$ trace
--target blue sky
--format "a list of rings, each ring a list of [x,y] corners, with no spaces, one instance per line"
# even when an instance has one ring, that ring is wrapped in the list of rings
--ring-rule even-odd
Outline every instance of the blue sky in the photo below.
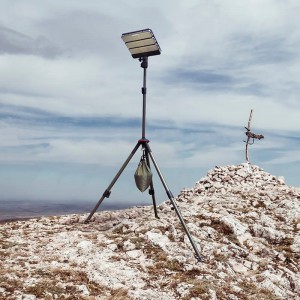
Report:
[[[300,120],[299,116],[300,100],[300,49],[299,1],[285,0],[186,0],[142,1],[132,0],[104,1],[0,0],[0,66],[1,70],[0,93],[0,199],[6,200],[97,201],[125,160],[141,136],[142,94],[142,69],[138,60],[133,59],[121,39],[122,33],[147,28],[152,28],[162,50],[161,56],[150,57],[147,75],[147,123],[146,134],[155,158],[174,196],[183,188],[190,188],[215,165],[222,166],[245,163],[245,130],[251,109],[253,108],[252,131],[266,137],[250,147],[250,162],[277,176],[284,176],[287,184],[300,186]],[[141,194],[135,186],[133,175],[141,155],[139,150],[116,184],[108,201],[119,203],[146,203],[150,201],[147,193]],[[167,199],[158,178],[153,177],[159,203]]]

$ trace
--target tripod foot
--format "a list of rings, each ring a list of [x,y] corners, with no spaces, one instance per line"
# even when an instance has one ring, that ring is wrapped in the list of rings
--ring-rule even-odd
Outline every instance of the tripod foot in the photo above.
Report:
[[[196,260],[200,263],[205,263],[205,259],[201,256],[199,256],[195,254],[195,256]]]

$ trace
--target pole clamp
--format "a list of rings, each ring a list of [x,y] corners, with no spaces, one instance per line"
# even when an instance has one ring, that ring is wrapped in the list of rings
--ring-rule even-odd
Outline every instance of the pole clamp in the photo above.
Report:
[[[104,194],[103,192],[103,197],[109,198],[109,197],[111,193],[111,191],[107,190],[105,190]]]

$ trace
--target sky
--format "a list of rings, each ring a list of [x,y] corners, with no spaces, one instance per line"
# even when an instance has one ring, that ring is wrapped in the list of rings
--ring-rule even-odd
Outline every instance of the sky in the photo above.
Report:
[[[146,133],[154,157],[171,192],[176,196],[183,188],[190,188],[213,167],[245,163],[245,128],[252,108],[251,132],[266,136],[249,147],[249,161],[276,176],[283,176],[287,185],[300,186],[300,93],[300,35],[299,16],[300,2],[296,0],[156,0],[149,1],[127,0],[110,1],[98,0],[43,0],[0,0],[1,7],[0,14],[0,200],[86,201],[97,202],[141,137],[143,71],[138,60],[132,58],[121,38],[122,33],[151,28],[162,50],[161,55],[149,57],[147,73],[147,100]],[[138,150],[113,187],[109,202],[128,204],[151,203],[150,196],[137,190],[133,177],[143,151]],[[158,203],[166,200],[167,196],[154,169],[153,180]]]

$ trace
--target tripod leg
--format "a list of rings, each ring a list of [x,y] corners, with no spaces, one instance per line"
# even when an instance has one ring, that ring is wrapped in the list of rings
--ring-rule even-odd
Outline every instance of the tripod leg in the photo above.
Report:
[[[178,207],[175,201],[174,197],[168,187],[165,181],[157,164],[154,158],[149,145],[147,143],[145,146],[147,150],[159,176],[167,194],[167,195],[171,202],[182,225],[185,231],[194,250],[196,254],[196,259],[199,261],[203,261],[203,259],[191,235],[180,212]]]
[[[87,218],[84,222],[84,223],[88,223],[91,218],[94,214],[106,196],[108,198],[110,195],[111,191],[110,191],[128,164],[131,159],[132,158],[139,147],[140,146],[140,142],[138,142],[126,160],[114,178],[101,197],[96,205]]]
[[[157,211],[155,195],[154,185],[153,184],[153,180],[151,180],[150,186],[149,193],[152,197],[153,204],[155,217],[159,219],[159,217]],[[149,166],[150,169],[150,165],[149,154],[147,148],[145,148],[146,158],[147,165]]]

